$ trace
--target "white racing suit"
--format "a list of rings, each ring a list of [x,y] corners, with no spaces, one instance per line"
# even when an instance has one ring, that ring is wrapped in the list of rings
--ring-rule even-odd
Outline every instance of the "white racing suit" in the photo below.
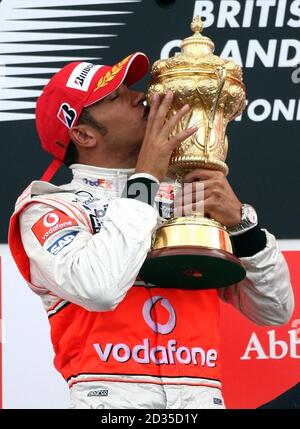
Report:
[[[10,248],[20,271],[34,292],[40,295],[49,317],[52,341],[55,353],[55,366],[69,384],[71,395],[71,408],[224,408],[221,390],[221,360],[219,354],[219,298],[233,305],[252,321],[260,325],[278,325],[286,323],[292,314],[294,304],[288,269],[283,256],[279,251],[274,237],[266,231],[267,243],[265,248],[253,256],[240,258],[247,272],[247,278],[241,283],[220,290],[183,290],[147,285],[137,277],[151,245],[151,237],[158,223],[158,213],[152,206],[140,201],[119,197],[132,171],[96,168],[77,164],[72,166],[74,177],[71,183],[59,187],[43,182],[33,182],[19,198],[10,228]]]

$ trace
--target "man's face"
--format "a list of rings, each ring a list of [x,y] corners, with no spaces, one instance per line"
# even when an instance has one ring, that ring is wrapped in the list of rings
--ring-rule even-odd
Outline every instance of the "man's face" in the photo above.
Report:
[[[100,123],[106,128],[107,132],[101,137],[105,145],[113,151],[135,151],[138,153],[144,137],[146,127],[148,110],[143,103],[145,97],[143,93],[128,89],[126,85],[122,84],[119,88],[102,100],[87,108],[94,120]]]

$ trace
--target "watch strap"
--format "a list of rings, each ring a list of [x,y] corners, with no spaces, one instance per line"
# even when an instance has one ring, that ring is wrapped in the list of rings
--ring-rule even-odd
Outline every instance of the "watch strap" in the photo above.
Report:
[[[251,205],[247,204],[243,204],[241,208],[241,219],[240,223],[232,227],[228,227],[227,229],[231,236],[236,236],[244,233],[252,229],[256,226],[258,225],[257,215],[255,210]]]

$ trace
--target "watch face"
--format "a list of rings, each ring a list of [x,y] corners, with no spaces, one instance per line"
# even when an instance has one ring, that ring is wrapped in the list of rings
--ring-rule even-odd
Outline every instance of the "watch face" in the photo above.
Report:
[[[258,224],[258,218],[255,210],[252,206],[245,204],[242,207],[242,219],[240,223],[231,228],[229,228],[229,231],[231,235],[238,235],[254,227]]]
[[[253,224],[257,223],[257,216],[256,212],[251,206],[247,206],[246,211],[246,216],[251,223]]]

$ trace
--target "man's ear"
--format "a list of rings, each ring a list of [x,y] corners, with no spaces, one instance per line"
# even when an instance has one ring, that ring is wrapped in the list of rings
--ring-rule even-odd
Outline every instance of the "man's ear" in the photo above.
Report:
[[[95,130],[89,126],[87,125],[79,125],[72,127],[69,131],[69,133],[70,139],[80,147],[85,148],[91,148],[96,146],[97,142],[97,134]]]

